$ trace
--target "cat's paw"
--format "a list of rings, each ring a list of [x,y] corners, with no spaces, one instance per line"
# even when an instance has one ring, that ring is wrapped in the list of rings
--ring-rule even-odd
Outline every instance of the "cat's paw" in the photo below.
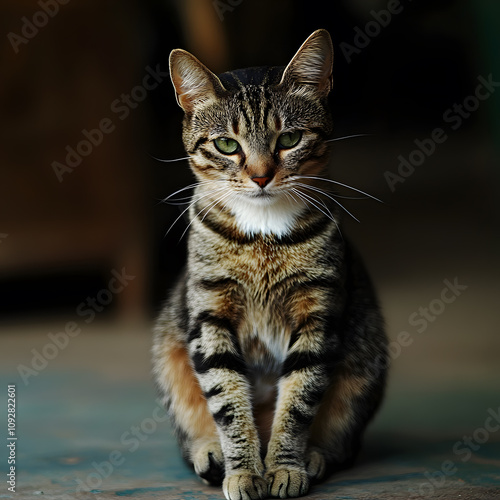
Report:
[[[318,480],[322,479],[325,473],[326,469],[326,461],[324,456],[322,452],[319,448],[311,448],[307,451],[306,458],[306,468],[308,476],[311,481]]]
[[[283,468],[279,469],[269,470],[266,474],[266,478],[268,485],[269,494],[274,497],[281,498],[289,498],[303,496],[309,491],[309,480],[307,472],[301,469],[289,469]]]
[[[205,484],[210,485],[219,486],[223,483],[225,465],[220,443],[216,441],[209,441],[201,444],[194,448],[192,456],[192,460],[195,472]]]
[[[258,475],[247,472],[245,473],[234,473],[225,478],[223,484],[223,491],[227,500],[261,500],[267,497],[267,483],[265,479]]]

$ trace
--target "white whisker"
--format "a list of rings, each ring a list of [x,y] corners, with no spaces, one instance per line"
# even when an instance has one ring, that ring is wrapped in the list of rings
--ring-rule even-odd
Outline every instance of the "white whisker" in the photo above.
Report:
[[[333,183],[360,193],[378,202],[383,203],[385,203],[383,201],[370,194],[365,192],[361,190],[348,185],[342,183],[338,181],[336,181],[322,177],[302,175],[298,175],[294,178],[313,179]]]
[[[292,203],[297,203],[297,201],[294,197],[292,192],[291,194],[289,191],[284,191],[285,196],[290,199],[291,199]]]
[[[364,200],[369,198],[366,196],[358,196],[360,197],[354,196],[350,196],[340,195],[335,192],[325,190],[325,193],[329,192],[331,193],[335,193],[332,195],[338,198],[350,200]]]
[[[189,185],[182,188],[176,191],[165,198],[159,201],[162,202],[167,203],[171,203],[169,200],[174,196],[184,191],[186,191],[195,188],[199,186],[210,184],[213,182],[209,181],[201,181]],[[191,196],[187,197],[181,198],[173,201],[187,200],[191,199]]]
[[[293,188],[295,189],[292,190],[303,199],[305,198],[309,200],[312,205],[320,211],[326,216],[333,221],[334,219],[332,214],[328,207],[320,200],[311,196],[306,193],[302,192],[298,189]],[[326,212],[320,208],[320,206],[324,208]]]
[[[176,191],[165,198],[161,201],[166,201],[168,200],[177,194],[181,193],[182,192],[196,187],[202,184],[198,182],[197,182],[184,187]]]
[[[333,216],[328,208],[319,200],[310,196],[305,193],[301,192],[297,188],[292,188],[293,192],[306,203],[306,205],[310,204],[322,213],[329,219],[334,223],[340,235],[343,240],[343,235],[337,222]],[[323,211],[315,202],[321,203],[321,204],[328,212]]]
[[[222,206],[221,211],[224,211],[226,208],[229,202],[233,200],[236,195],[234,192],[230,192],[230,196],[227,199],[226,203]]]
[[[211,191],[208,193],[206,193],[195,198],[193,197],[192,201],[181,213],[175,220],[171,225],[165,234],[165,236],[167,236],[173,227],[178,221],[188,210],[202,199],[213,194],[221,191],[227,189],[227,188],[222,187],[215,190]]]
[[[355,135],[351,135],[340,137],[327,140],[324,142],[333,142],[347,139],[352,138],[370,136],[374,135],[372,134],[353,134]]]
[[[172,159],[161,159],[156,157],[152,155],[150,155],[150,157],[158,161],[163,162],[168,162],[166,163],[181,161],[186,160],[190,158],[189,156],[185,157],[178,158]]]
[[[220,201],[221,201],[232,194],[228,188],[223,188],[228,191],[215,200],[215,201],[204,207],[194,216],[185,229],[180,238],[179,241],[180,242],[192,224],[201,213],[205,210],[207,210],[207,212],[203,215],[202,219],[203,221],[213,207],[214,208]]]
[[[332,196],[331,196],[322,190],[314,186],[312,186],[302,183],[298,182],[297,184],[305,188],[321,194],[327,197],[333,201],[339,206],[349,215],[355,220],[359,223],[360,221],[347,209],[337,200]]]
[[[368,199],[368,196],[347,196],[338,194],[338,191],[331,190],[327,189],[322,189],[323,193],[328,193],[332,194],[335,198],[338,198],[352,200],[361,200]],[[298,178],[304,178],[304,176],[292,176],[292,178],[287,182],[294,183],[295,183],[295,179]]]
[[[226,199],[232,196],[232,194],[228,189],[228,192],[227,192],[222,195],[211,204],[208,207],[208,208],[207,212],[203,215],[202,220],[203,221],[211,210],[218,204],[225,199]]]

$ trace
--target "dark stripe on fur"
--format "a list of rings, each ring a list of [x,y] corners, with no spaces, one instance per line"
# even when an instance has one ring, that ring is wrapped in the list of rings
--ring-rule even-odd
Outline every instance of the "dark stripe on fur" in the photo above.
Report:
[[[289,449],[285,449],[280,452],[279,457],[279,465],[284,467],[289,466],[296,466],[301,463],[301,458],[300,454],[293,450]]]
[[[323,352],[319,354],[308,352],[296,352],[288,355],[283,365],[282,372],[282,376],[285,376],[291,373],[291,372],[319,366],[324,366],[328,359],[328,352]]]
[[[231,462],[231,469],[233,470],[237,470],[242,468],[246,468],[248,465],[247,461],[245,460],[243,456],[232,456],[230,455],[226,457],[226,459],[230,464]]]
[[[200,152],[204,158],[213,162],[212,168],[220,168],[224,169],[227,168],[227,161],[225,161],[218,155],[214,154],[206,149],[201,149]]]
[[[307,414],[297,407],[291,407],[289,413],[290,416],[296,424],[298,428],[297,430],[299,431],[311,424],[314,417],[313,415]]]
[[[249,117],[247,112],[243,106],[241,106],[240,111],[240,112],[244,119],[249,130],[252,130],[252,123],[250,117]]]
[[[246,370],[245,363],[241,360],[239,356],[231,352],[227,352],[215,354],[206,357],[202,352],[197,352],[193,354],[192,358],[195,370],[200,374],[203,374],[207,372],[211,369],[224,369],[231,370],[239,374],[245,374]]]
[[[224,224],[219,222],[217,216],[211,213],[205,214],[200,213],[200,209],[196,206],[197,217],[203,224],[216,233],[230,241],[234,241],[240,244],[253,244],[258,238],[263,239],[275,239],[274,244],[290,246],[303,243],[320,235],[327,231],[330,231],[330,222],[328,218],[324,216],[320,216],[297,230],[292,232],[292,234],[280,237],[255,235],[256,236],[248,236]]]
[[[312,407],[313,407],[320,403],[321,400],[324,394],[324,389],[322,388],[315,388],[304,392],[302,396],[304,403]]]
[[[289,246],[299,244],[314,238],[325,232],[330,230],[330,226],[329,221],[326,217],[318,217],[315,221],[311,221],[311,223],[304,227],[292,232],[290,235],[285,235],[278,239],[279,244]]]
[[[225,427],[229,426],[234,420],[234,408],[232,404],[228,403],[223,405],[219,411],[213,414],[213,418],[218,425]]]
[[[213,216],[211,212],[205,215],[199,213],[198,206],[194,209],[197,210],[197,217],[204,225],[217,234],[221,236],[225,239],[231,241],[235,241],[241,244],[250,244],[256,241],[256,236],[247,236],[242,233],[237,232],[232,228],[219,222],[217,216]]]
[[[267,122],[269,113],[272,107],[272,106],[269,100],[269,93],[266,87],[263,89],[264,97],[263,95],[263,100],[265,104],[262,115],[262,126],[266,128],[267,128]]]
[[[201,333],[201,327],[203,323],[207,323],[223,330],[229,331],[233,337],[236,335],[235,330],[231,322],[226,318],[214,315],[211,311],[205,311],[201,313],[196,319],[194,328],[191,329],[188,336],[188,342],[200,337]]]
[[[194,154],[200,145],[201,145],[207,142],[208,140],[207,138],[203,137],[198,139],[193,147],[190,151],[187,152],[190,154]]]
[[[215,169],[214,168],[214,166],[210,164],[207,164],[201,165],[198,163],[196,163],[196,169],[199,171],[203,172],[211,170]]]
[[[239,133],[239,127],[238,120],[235,118],[233,118],[232,124],[232,128],[235,135],[238,135]]]
[[[220,395],[223,391],[225,389],[219,385],[217,385],[208,391],[204,393],[204,395],[207,400],[211,398],[212,397]]]
[[[331,290],[335,284],[335,276],[331,276],[319,277],[314,279],[310,279],[306,281],[302,280],[293,284],[289,289],[291,293],[299,293],[305,289],[311,289],[315,290],[320,289],[327,290]]]

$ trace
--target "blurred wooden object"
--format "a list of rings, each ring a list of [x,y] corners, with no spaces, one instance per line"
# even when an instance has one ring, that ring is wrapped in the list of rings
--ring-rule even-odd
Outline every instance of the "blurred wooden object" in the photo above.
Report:
[[[183,30],[188,46],[184,48],[190,51],[204,64],[216,73],[223,72],[229,70],[228,65],[228,50],[226,37],[223,28],[223,21],[219,16],[215,2],[211,0],[185,0],[177,2],[181,17]]]
[[[0,241],[0,276],[46,272],[76,266],[100,266],[104,271],[125,268],[128,274],[136,276],[117,298],[122,315],[141,313],[145,304],[147,227],[144,216],[144,178],[136,149],[140,142],[144,109],[131,109],[128,118],[113,112],[112,102],[141,82],[147,64],[139,34],[141,14],[138,3],[111,1],[106,2],[73,0],[65,5],[60,4],[57,12],[25,43],[2,42],[0,93],[0,232],[7,235]],[[0,18],[5,32],[22,36],[25,20],[40,23],[45,18],[39,2],[12,2],[0,8]],[[53,163],[66,164],[67,146],[75,149],[85,137],[83,130],[92,131],[107,117],[115,128],[92,146],[91,152],[70,172],[57,176]]]

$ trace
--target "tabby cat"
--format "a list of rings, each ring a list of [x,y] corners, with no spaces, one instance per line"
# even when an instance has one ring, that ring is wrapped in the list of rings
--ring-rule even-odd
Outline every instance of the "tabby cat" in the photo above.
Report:
[[[227,500],[298,497],[307,493],[311,484],[331,472],[350,465],[358,451],[364,429],[380,403],[384,389],[387,355],[383,322],[370,281],[358,257],[339,230],[339,208],[327,206],[333,197],[326,192],[322,176],[329,160],[329,139],[333,125],[326,100],[332,86],[333,46],[327,30],[317,30],[305,41],[286,68],[251,68],[215,75],[187,51],[177,49],[170,54],[170,71],[179,106],[184,110],[183,139],[197,181],[189,210],[188,263],[156,325],[153,352],[155,378],[164,403],[170,415],[183,455],[204,482],[222,486]]]

